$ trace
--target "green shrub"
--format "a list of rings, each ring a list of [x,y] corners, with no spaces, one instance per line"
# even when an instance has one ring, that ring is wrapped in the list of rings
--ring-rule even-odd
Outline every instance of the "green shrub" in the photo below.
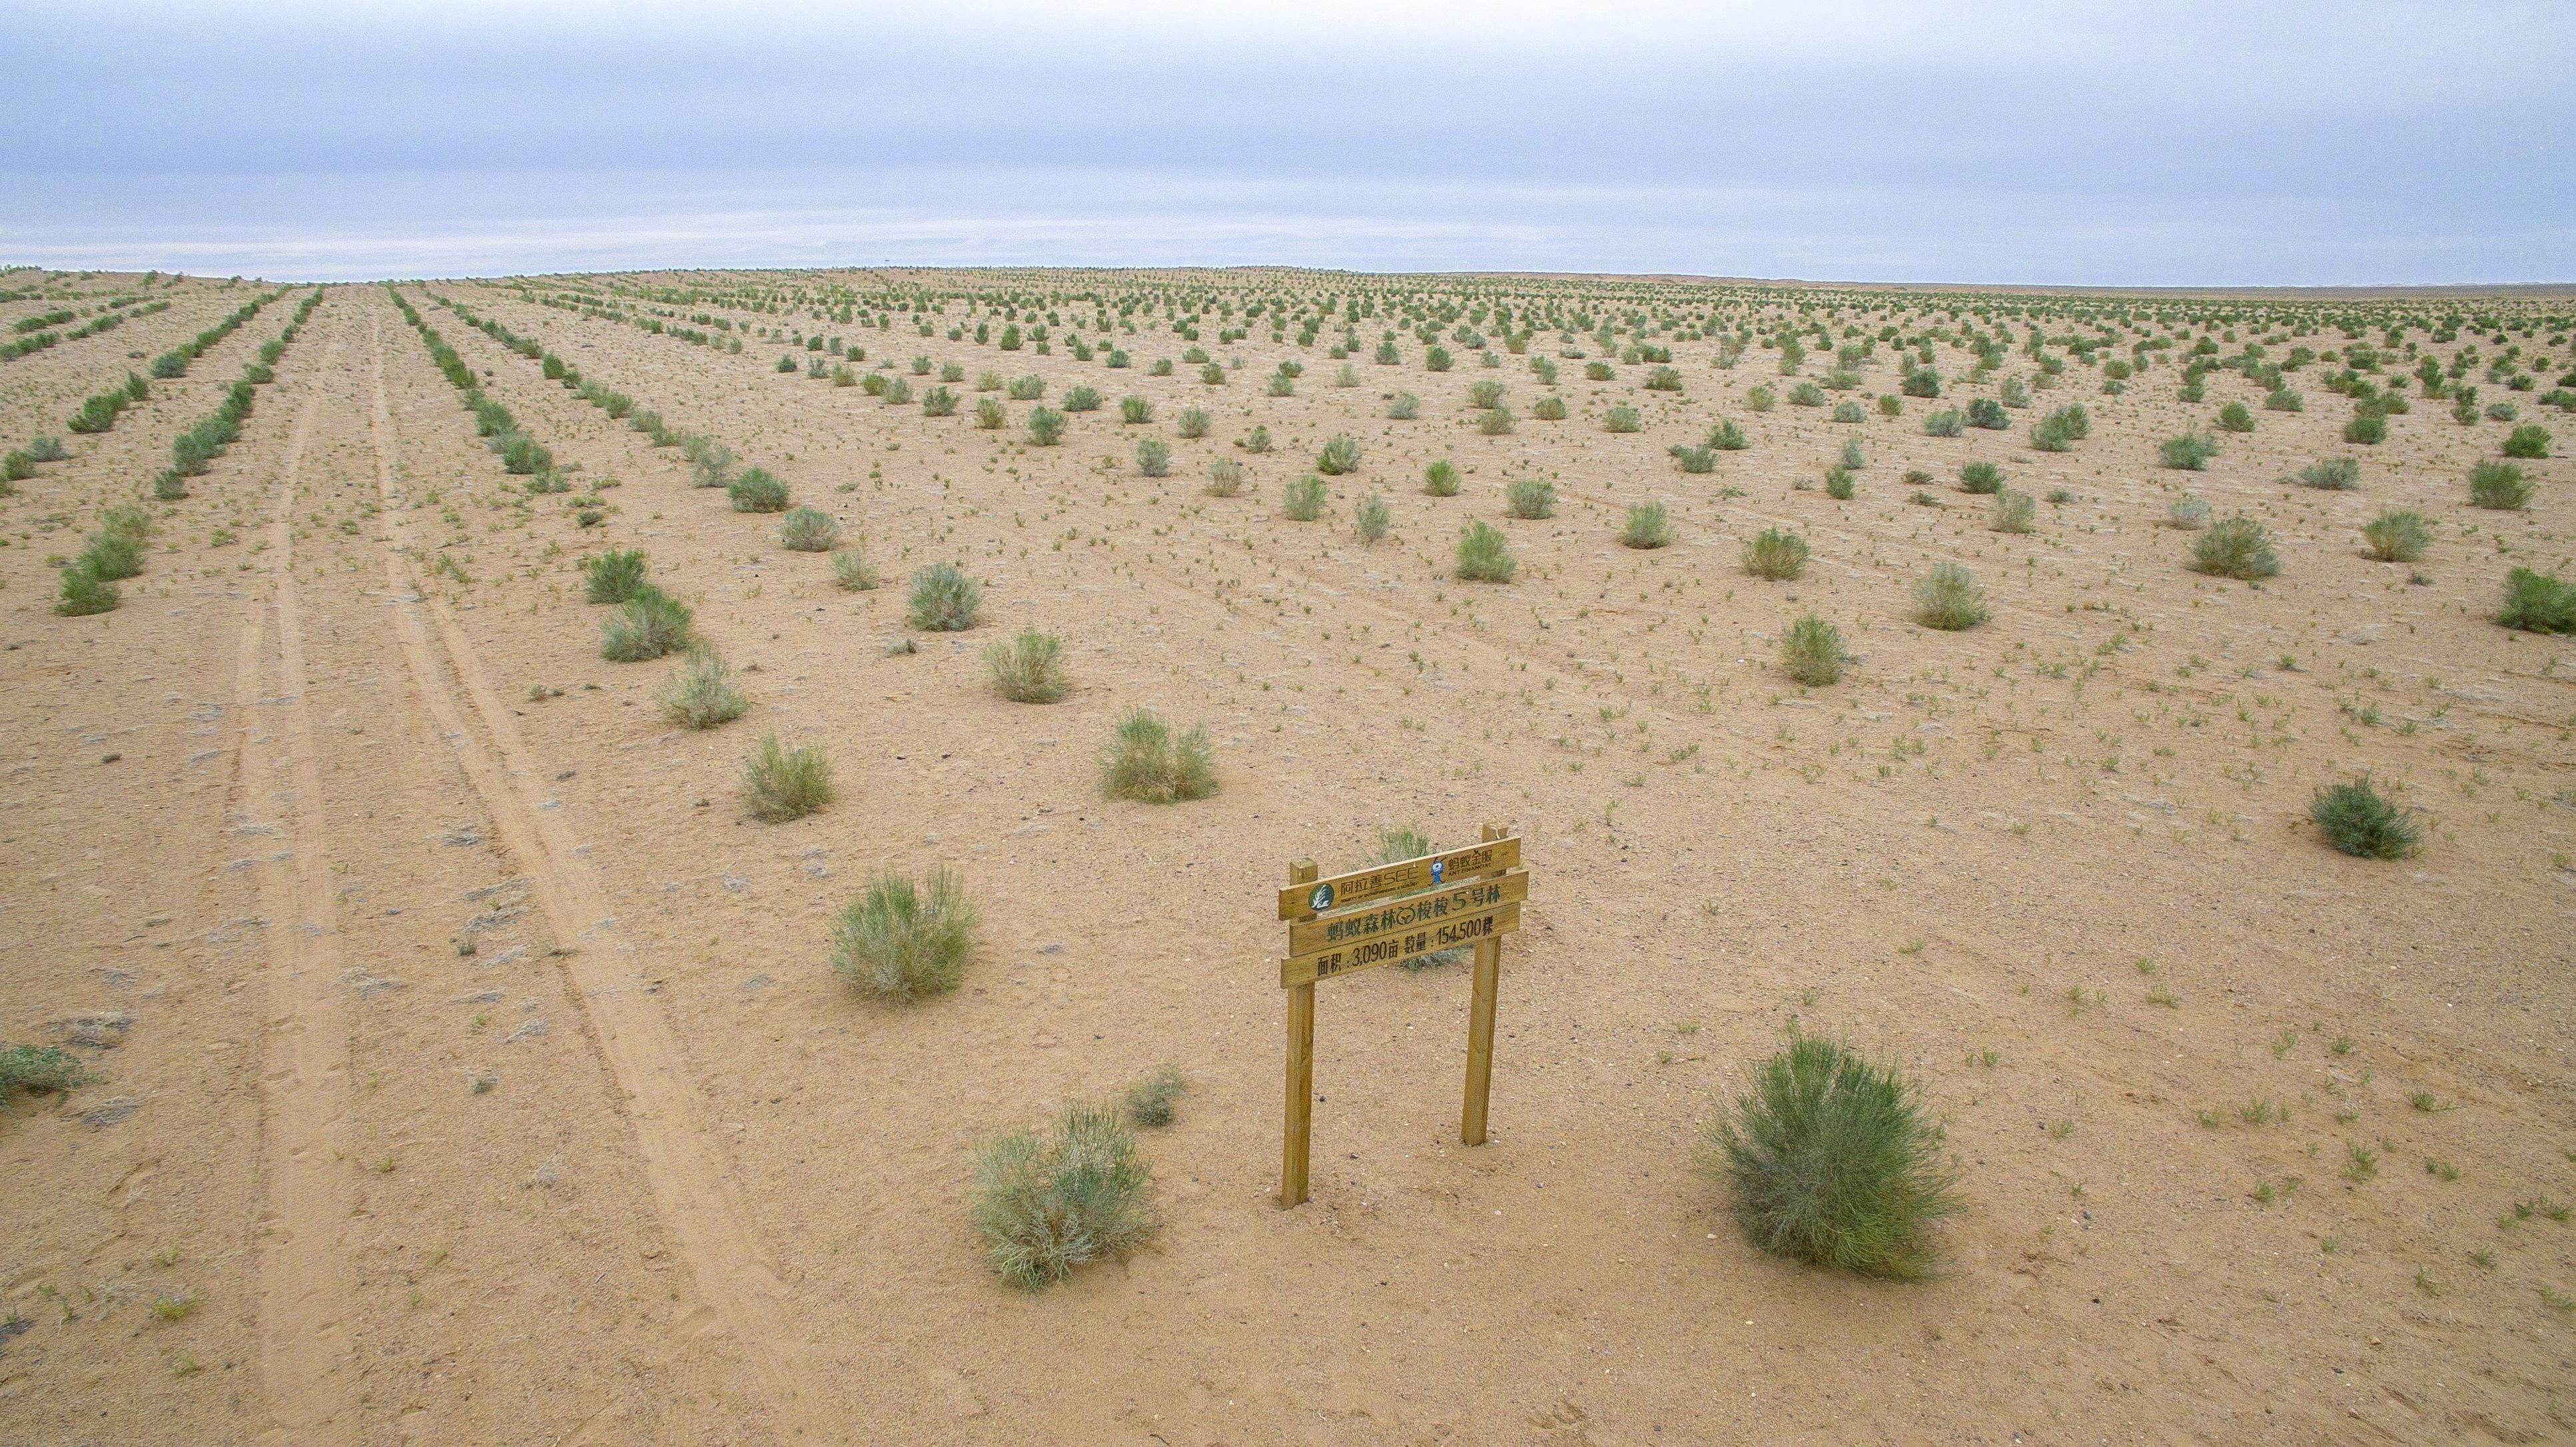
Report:
[[[1007,424],[1007,410],[999,400],[989,397],[978,398],[975,410],[975,424],[979,430],[1000,430]]]
[[[1832,623],[1813,613],[1800,615],[1781,636],[1779,647],[1781,666],[1788,675],[1801,684],[1812,687],[1828,686],[1838,681],[1849,660],[1840,632]]]
[[[1318,454],[1316,465],[1318,471],[1327,476],[1339,476],[1356,471],[1360,464],[1360,449],[1358,443],[1347,434],[1335,434],[1327,442]]]
[[[1506,486],[1506,510],[1510,517],[1527,520],[1541,520],[1551,516],[1557,500],[1552,481],[1544,479],[1517,479]]]
[[[691,641],[693,616],[688,606],[649,583],[641,583],[602,623],[601,655],[610,661],[629,662],[651,661],[683,648]]]
[[[2002,491],[2003,475],[1995,463],[1984,461],[1971,461],[1962,465],[1960,472],[1960,487],[1962,491],[1976,495],[1993,495]]]
[[[1116,723],[1113,741],[1102,760],[1102,789],[1108,797],[1161,805],[1203,799],[1217,792],[1209,738],[1203,725],[1177,733],[1162,719],[1141,707],[1132,707]]]
[[[1824,488],[1828,497],[1838,501],[1849,501],[1854,495],[1856,482],[1851,468],[1837,464],[1827,467]]]
[[[69,454],[58,437],[50,435],[36,436],[25,450],[26,456],[35,463],[43,463],[66,460]]]
[[[2550,456],[2553,440],[2550,430],[2537,424],[2527,424],[2515,427],[2502,446],[2504,457],[2531,460]]]
[[[2311,818],[2335,848],[2351,856],[2387,860],[2414,854],[2420,843],[2421,832],[2406,812],[2376,791],[2368,776],[2352,782],[2320,787],[2312,799]]]
[[[0,456],[0,485],[33,478],[37,466],[25,451],[12,450]]]
[[[1466,524],[1457,547],[1455,575],[1461,580],[1506,583],[1512,581],[1517,565],[1509,550],[1507,539],[1500,529],[1480,519],[1473,519]]]
[[[1150,1198],[1150,1170],[1128,1129],[1110,1109],[1078,1105],[1068,1110],[1049,1135],[1023,1130],[998,1137],[978,1147],[971,1220],[993,1266],[1005,1283],[1033,1293],[1069,1276],[1076,1265],[1135,1249],[1159,1229]]]
[[[1007,385],[1007,396],[1014,401],[1035,401],[1043,396],[1045,384],[1043,377],[1036,375],[1026,375],[1011,380]]]
[[[767,823],[789,822],[828,806],[834,799],[831,764],[819,744],[789,750],[774,733],[765,737],[745,766],[745,798],[747,811],[757,820]]]
[[[2265,410],[2289,413],[2299,413],[2304,411],[2304,399],[2297,391],[2284,387],[2274,389],[2264,399]]]
[[[860,550],[850,549],[837,552],[832,559],[835,582],[846,591],[870,591],[880,585],[878,575]]]
[[[1744,541],[1741,552],[1741,563],[1745,572],[1758,578],[1775,581],[1794,580],[1801,576],[1810,558],[1810,546],[1800,534],[1778,527],[1771,527]]]
[[[2009,429],[2010,422],[2002,404],[1993,398],[1976,398],[1970,402],[1967,414],[1969,425],[1980,429],[2000,431]]]
[[[1055,446],[1061,442],[1066,426],[1066,419],[1063,413],[1052,408],[1040,406],[1032,409],[1026,421],[1027,435],[1030,442],[1037,446]]]
[[[830,929],[830,968],[846,983],[878,998],[906,1003],[953,990],[961,981],[973,951],[979,915],[959,876],[944,866],[932,869],[921,886],[899,874],[877,875],[836,917]]]
[[[2504,626],[2521,631],[2562,634],[2576,633],[2576,585],[2525,567],[2512,568],[2505,582],[2506,604],[2495,621]]]
[[[2159,465],[2169,469],[2202,471],[2207,461],[2219,453],[2220,446],[2214,435],[2198,432],[2187,432],[2162,443],[2159,450]]]
[[[1210,429],[1211,421],[1210,415],[1203,409],[1195,407],[1184,408],[1175,422],[1178,435],[1185,439],[1195,439],[1204,438]]]
[[[647,560],[641,550],[609,550],[584,560],[580,565],[584,580],[586,602],[594,604],[623,604],[646,582]]]
[[[1445,458],[1429,463],[1425,470],[1423,491],[1430,496],[1445,497],[1458,495],[1460,483],[1459,473],[1454,463]]]
[[[1500,405],[1506,389],[1503,383],[1496,379],[1480,379],[1470,385],[1468,392],[1468,405],[1477,410],[1491,409]]]
[[[1235,497],[1243,491],[1245,480],[1245,471],[1241,463],[1229,458],[1216,458],[1209,463],[1210,478],[1204,490],[1208,495],[1220,497]]]
[[[1683,473],[1696,475],[1712,473],[1716,459],[1716,452],[1709,447],[1677,444],[1668,449]]]
[[[659,698],[664,719],[679,727],[695,730],[711,729],[740,716],[748,707],[746,699],[732,682],[729,668],[712,646],[699,642],[692,644]]]
[[[2295,478],[2302,485],[2323,490],[2350,490],[2358,486],[2360,467],[2357,458],[2350,456],[2320,460],[2301,470]]]
[[[781,531],[782,544],[787,550],[810,552],[830,552],[837,544],[840,533],[839,523],[827,513],[811,507],[797,507],[788,511],[782,520]]]
[[[924,417],[941,418],[954,416],[959,404],[959,398],[947,385],[931,386],[923,395],[921,405]]]
[[[1706,445],[1713,450],[1722,451],[1746,450],[1750,444],[1740,426],[1731,419],[1721,421],[1713,427],[1707,439]]]
[[[1945,631],[1962,631],[1986,622],[1989,612],[1969,570],[1956,563],[1944,562],[1936,564],[1928,575],[1917,582],[1914,592],[1916,620],[1924,626]]]
[[[2529,489],[2523,470],[2511,463],[2487,461],[2475,464],[2470,473],[2470,501],[2476,507],[2500,510],[2519,510],[2528,505]]]
[[[1166,1064],[1128,1089],[1122,1103],[1122,1113],[1128,1122],[1138,1127],[1161,1128],[1169,1126],[1175,1117],[1174,1102],[1188,1089],[1186,1079],[1176,1067]]]
[[[1062,396],[1061,409],[1068,413],[1098,411],[1101,402],[1100,395],[1095,388],[1079,385],[1067,390]]]
[[[1941,1132],[1925,1118],[1918,1093],[1893,1067],[1876,1065],[1832,1041],[1800,1034],[1752,1072],[1752,1084],[1712,1126],[1710,1170],[1731,1188],[1733,1214],[1750,1243],[1763,1250],[1805,1263],[1904,1280],[1924,1274],[1934,1253],[1927,1226],[1955,1210],[1954,1179],[1942,1163]]]
[[[1927,435],[1944,438],[1956,438],[1963,435],[1966,425],[1965,415],[1956,408],[1944,408],[1927,414],[1924,421],[1924,430]]]
[[[1567,414],[1566,404],[1560,396],[1550,394],[1540,398],[1532,405],[1532,415],[1536,420],[1551,421],[1563,420]]]
[[[1061,700],[1067,690],[1061,637],[1041,632],[1033,626],[1026,626],[1008,642],[997,641],[987,646],[982,655],[995,688],[1006,698],[1014,702],[1047,704]]]
[[[1428,856],[1438,852],[1437,846],[1419,831],[1408,827],[1392,826],[1380,828],[1379,847],[1375,864],[1388,865]],[[1409,957],[1399,962],[1402,968],[1418,971],[1455,965],[1472,955],[1473,946],[1461,946]]]
[[[1281,512],[1289,521],[1314,522],[1320,515],[1327,496],[1327,488],[1321,479],[1311,474],[1302,474],[1288,482],[1283,489]]]
[[[952,565],[938,562],[919,569],[912,578],[907,611],[912,626],[923,631],[946,632],[966,631],[975,625],[980,602],[980,586]]]
[[[2217,425],[2220,430],[2232,433],[2250,433],[2255,430],[2255,422],[2250,410],[2240,401],[2230,401],[2222,406],[2217,418]]]
[[[1605,413],[1604,426],[1610,433],[1624,434],[1638,432],[1642,426],[1640,416],[1636,409],[1625,404],[1615,404]]]
[[[1154,420],[1155,408],[1151,399],[1138,395],[1131,395],[1122,398],[1120,402],[1121,421],[1128,424],[1146,424]]]
[[[2032,530],[2036,513],[2036,504],[2029,494],[2007,488],[1995,494],[1989,521],[1990,530],[2010,534],[2027,534]]]
[[[2069,451],[2073,442],[2089,437],[2089,415],[2081,404],[2068,404],[2052,411],[2032,427],[2032,446],[2038,451],[2056,453]]]
[[[2192,540],[2190,566],[2196,572],[2253,582],[2277,574],[2281,568],[2265,528],[2251,516],[2238,515],[2217,522]]]
[[[100,580],[112,582],[133,578],[143,571],[144,545],[141,537],[111,529],[104,529],[92,535],[78,561],[78,565]]]
[[[1620,537],[1621,544],[1634,549],[1647,550],[1660,549],[1671,545],[1675,537],[1666,506],[1659,500],[1633,505],[1629,510]]]
[[[2196,531],[2208,526],[2211,512],[2208,502],[2195,496],[2186,494],[2170,505],[2165,521],[2167,526],[2186,531]]]
[[[906,379],[896,376],[886,376],[879,396],[889,405],[907,405],[913,400],[910,384]]]
[[[1391,511],[1387,500],[1379,493],[1372,491],[1359,500],[1354,506],[1354,532],[1364,544],[1373,544],[1385,537],[1391,522]]]
[[[101,577],[85,559],[63,569],[59,581],[58,599],[54,606],[55,613],[62,616],[89,616],[114,610],[121,604],[121,593],[114,583]]]
[[[1776,404],[1776,396],[1768,386],[1756,386],[1748,391],[1746,398],[1748,409],[1756,413],[1768,413]]]
[[[2412,562],[2421,557],[2432,541],[2429,523],[2418,513],[2406,510],[2387,510],[2363,526],[2361,531],[2369,555],[2376,560],[2386,562]]]
[[[1516,429],[1512,414],[1506,409],[1496,408],[1482,412],[1477,419],[1477,429],[1481,435],[1490,436],[1508,435]]]
[[[2386,440],[2387,424],[2384,416],[2373,413],[2357,414],[2344,425],[2341,436],[2346,443],[2356,445],[2376,445]]]
[[[727,490],[733,511],[744,513],[777,513],[785,511],[789,504],[789,493],[786,485],[765,469],[754,467],[745,469],[728,484]]]
[[[92,1077],[80,1061],[61,1046],[0,1045],[0,1111],[12,1110],[11,1098],[20,1091],[43,1093],[66,1093],[87,1083]]]

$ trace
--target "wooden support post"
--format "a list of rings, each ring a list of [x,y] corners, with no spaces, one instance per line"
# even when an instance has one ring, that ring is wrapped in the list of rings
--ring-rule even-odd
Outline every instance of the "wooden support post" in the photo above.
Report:
[[[1287,991],[1283,1142],[1279,1204],[1282,1209],[1294,1208],[1309,1198],[1309,1154],[1312,1110],[1315,985],[1311,980]],[[1318,867],[1311,859],[1294,861],[1289,870],[1290,885],[1309,883],[1317,877]]]
[[[1471,1147],[1486,1143],[1494,1032],[1498,993],[1501,938],[1497,935],[1479,941],[1474,948],[1473,981],[1461,1134],[1462,1143]],[[1503,838],[1508,831],[1489,822],[1483,826],[1482,841],[1490,842]]]

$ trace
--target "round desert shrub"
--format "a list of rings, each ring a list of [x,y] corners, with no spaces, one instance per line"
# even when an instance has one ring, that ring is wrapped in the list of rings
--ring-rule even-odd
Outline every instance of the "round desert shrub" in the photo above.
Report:
[[[1567,414],[1566,404],[1560,396],[1550,394],[1540,398],[1532,405],[1532,414],[1535,419],[1547,421],[1563,420]]]
[[[1007,410],[999,400],[989,397],[978,398],[975,410],[975,425],[982,430],[1001,430],[1007,423]]]
[[[998,640],[985,648],[983,658],[996,690],[1013,702],[1046,704],[1061,700],[1067,690],[1062,638],[1027,626],[1007,642]]]
[[[2397,859],[2414,853],[2420,842],[2420,831],[2405,811],[2379,793],[2367,776],[2351,782],[2320,787],[2312,799],[2311,817],[2331,844],[2343,853],[2362,858]]]
[[[1327,485],[1312,473],[1300,475],[1289,481],[1282,490],[1281,515],[1291,521],[1314,522],[1320,515],[1327,496]]]
[[[2240,401],[2230,401],[2222,406],[2217,418],[2217,425],[2220,430],[2232,433],[2251,433],[2255,428],[2254,419],[2249,409]]]
[[[1120,717],[1102,762],[1102,789],[1108,797],[1152,804],[1167,804],[1206,798],[1217,792],[1209,738],[1203,725],[1176,733],[1167,722],[1142,707],[1132,707]]]
[[[1716,459],[1716,452],[1709,447],[1677,444],[1668,450],[1683,473],[1696,475],[1707,474],[1713,471]]]
[[[1541,520],[1551,516],[1557,499],[1552,482],[1545,479],[1519,479],[1508,484],[1506,490],[1506,510],[1510,517],[1526,520]]]
[[[1714,451],[1735,451],[1748,449],[1750,444],[1745,434],[1737,423],[1730,419],[1719,422],[1713,427],[1705,444]]]
[[[579,564],[584,580],[586,601],[595,604],[623,604],[646,582],[647,560],[641,550],[609,550],[584,560]]]
[[[1480,413],[1477,420],[1477,431],[1485,436],[1500,436],[1512,433],[1515,427],[1513,416],[1507,409],[1497,407]]]
[[[1100,394],[1094,388],[1079,385],[1065,391],[1061,400],[1062,410],[1068,413],[1097,411],[1101,404]]]
[[[1621,544],[1633,549],[1652,550],[1668,547],[1674,540],[1674,532],[1666,506],[1659,500],[1633,505],[1629,510],[1620,537]]]
[[[1138,395],[1131,395],[1122,398],[1120,402],[1121,421],[1128,424],[1143,424],[1152,422],[1155,414],[1154,404],[1149,398]]]
[[[2296,481],[2302,485],[2322,490],[2350,490],[2358,486],[2360,466],[2357,458],[2350,456],[2320,460],[2302,469],[2296,476]]]
[[[1239,495],[1243,490],[1245,482],[1245,471],[1241,463],[1231,458],[1218,458],[1211,461],[1209,467],[1209,480],[1204,490],[1208,495],[1229,498]]]
[[[2159,462],[2162,467],[2180,470],[2203,470],[2208,460],[2219,453],[2220,445],[2212,434],[2197,432],[2187,432],[2162,443],[2159,449]]]
[[[62,569],[54,612],[62,616],[88,616],[112,611],[120,605],[121,593],[114,583],[100,576],[87,561],[83,560]]]
[[[1355,503],[1353,518],[1354,532],[1364,544],[1373,544],[1385,537],[1391,522],[1391,511],[1387,500],[1379,493],[1372,491]]]
[[[745,469],[728,484],[728,496],[734,511],[745,513],[776,513],[785,511],[789,503],[789,493],[785,484],[763,468],[753,467]]]
[[[919,569],[913,577],[908,600],[908,616],[913,627],[926,631],[943,632],[966,631],[974,626],[980,602],[980,586],[952,565],[938,562]]]
[[[1833,1041],[1800,1034],[1752,1072],[1752,1086],[1721,1113],[1711,1132],[1710,1170],[1731,1188],[1733,1216],[1753,1246],[1791,1259],[1878,1277],[1905,1279],[1923,1275],[1934,1252],[1926,1228],[1955,1209],[1954,1177],[1943,1164],[1940,1132],[1924,1117],[1918,1093],[1893,1067],[1875,1064]]]
[[[601,655],[610,661],[629,662],[651,661],[684,648],[691,639],[693,616],[688,606],[649,583],[641,583],[628,598],[602,621]]]
[[[1420,405],[1418,397],[1408,392],[1400,392],[1389,400],[1385,415],[1392,420],[1416,420],[1419,416]]]
[[[856,548],[835,553],[833,560],[834,581],[843,589],[851,591],[870,591],[880,585],[876,571],[866,560],[863,552]]]
[[[2009,534],[2026,534],[2031,531],[2035,518],[2036,503],[2027,493],[2007,488],[1995,494],[1989,524],[1991,530]]]
[[[1210,414],[1200,407],[1184,408],[1177,418],[1176,427],[1179,436],[1185,439],[1197,439],[1206,437],[1211,425]]]
[[[2167,526],[2186,531],[2196,531],[2208,526],[2211,510],[2207,501],[2187,493],[2170,505],[2165,521]]]
[[[1927,435],[1945,438],[1955,438],[1963,435],[1967,419],[1958,409],[1946,408],[1927,413],[1924,423],[1924,430]]]
[[[2421,557],[2432,541],[2430,526],[2422,515],[2410,510],[2388,510],[2364,525],[2361,531],[2369,557],[2382,562],[2412,562]]]
[[[2002,491],[2003,475],[1997,465],[1988,461],[1971,461],[1962,465],[1960,472],[1960,487],[1962,491],[1977,495],[1992,495]]]
[[[1849,660],[1839,631],[1832,623],[1812,613],[1799,616],[1782,635],[1778,646],[1783,671],[1800,684],[1813,687],[1827,686],[1837,682]]]
[[[1460,482],[1458,470],[1454,463],[1446,459],[1438,459],[1426,466],[1423,491],[1429,496],[1446,497],[1458,495]]]
[[[1174,1101],[1188,1090],[1187,1080],[1176,1067],[1166,1064],[1129,1088],[1121,1107],[1125,1120],[1139,1127],[1158,1128],[1169,1126],[1174,1118]]]
[[[1055,446],[1061,442],[1066,426],[1066,417],[1062,412],[1044,405],[1032,409],[1026,423],[1029,442],[1037,446]]]
[[[694,730],[712,729],[739,716],[747,710],[747,701],[731,681],[730,670],[716,650],[702,641],[691,644],[680,665],[658,699],[665,719],[676,726]]]
[[[1839,501],[1849,501],[1855,494],[1855,481],[1852,469],[1839,463],[1827,468],[1824,490],[1829,497]]]
[[[1150,1169],[1127,1126],[1107,1107],[1077,1106],[1069,1109],[1048,1135],[1021,1129],[980,1145],[970,1219],[998,1276],[1014,1287],[1035,1293],[1069,1276],[1076,1265],[1134,1249],[1151,1238],[1159,1227],[1150,1198]]]
[[[1801,534],[1773,526],[1745,540],[1741,552],[1741,563],[1745,572],[1758,578],[1776,581],[1798,579],[1810,558],[1810,546]]]
[[[2484,461],[2473,466],[2469,479],[2471,504],[2476,507],[2498,510],[2520,510],[2528,505],[2529,488],[2522,469],[2508,462]]]
[[[2504,457],[2532,460],[2545,458],[2550,455],[2553,439],[2549,430],[2537,424],[2526,424],[2513,429],[2501,447]]]
[[[783,546],[789,550],[811,552],[829,552],[837,545],[840,531],[839,523],[827,513],[811,507],[796,507],[787,512],[782,520],[781,537]]]
[[[2521,631],[2558,634],[2576,633],[2576,586],[2552,574],[2542,574],[2525,566],[2510,569],[2505,582],[2505,603],[2496,620],[2500,625]]]
[[[774,733],[765,737],[745,766],[745,798],[747,811],[760,822],[777,823],[798,819],[829,805],[834,797],[831,765],[819,744],[789,750]]]
[[[1318,471],[1327,476],[1343,475],[1358,470],[1361,457],[1359,444],[1347,434],[1336,434],[1326,442],[1318,455],[1316,465]]]
[[[2374,413],[2357,414],[2345,424],[2341,436],[2346,443],[2357,445],[2376,445],[2385,441],[2388,426],[2384,416]]]
[[[958,875],[944,866],[932,869],[921,886],[901,874],[884,874],[871,879],[860,896],[844,907],[830,927],[830,967],[844,982],[879,998],[906,1003],[952,990],[961,981],[973,949],[979,916]]]
[[[1135,462],[1141,476],[1158,479],[1169,474],[1171,453],[1168,445],[1159,439],[1150,437],[1139,440],[1134,451]]]
[[[1988,609],[1970,571],[1956,563],[1944,562],[1936,564],[1928,575],[1917,582],[1914,592],[1915,619],[1924,626],[1945,631],[1960,631],[1978,626],[1988,619]]]
[[[1455,575],[1462,580],[1501,583],[1509,583],[1516,572],[1516,560],[1511,556],[1507,539],[1500,529],[1480,519],[1472,519],[1465,525],[1457,547]]]
[[[2248,581],[2271,577],[2281,569],[2267,532],[2256,519],[2238,514],[2213,525],[2192,540],[2190,566],[2196,572]]]
[[[1636,409],[1625,404],[1615,404],[1605,413],[1604,426],[1607,431],[1618,434],[1634,433],[1640,430],[1642,424],[1640,415]]]

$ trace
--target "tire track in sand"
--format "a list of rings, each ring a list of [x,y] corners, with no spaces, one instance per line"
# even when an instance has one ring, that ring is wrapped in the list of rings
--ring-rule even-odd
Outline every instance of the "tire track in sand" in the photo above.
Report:
[[[302,1444],[355,1440],[352,1370],[346,1359],[348,1307],[346,1240],[354,1178],[339,1143],[348,1078],[348,1023],[336,988],[343,955],[326,865],[321,779],[308,702],[300,603],[294,576],[294,502],[305,446],[324,397],[317,387],[296,421],[271,499],[270,598],[245,620],[236,678],[238,832],[259,837],[275,830],[251,811],[278,799],[292,800],[291,849],[260,867],[260,893],[269,935],[262,1144],[264,1177],[257,1317],[265,1440]],[[274,614],[276,693],[260,692],[268,654],[265,621]],[[274,709],[278,736],[255,740],[262,708]],[[287,765],[281,772],[273,755],[282,741]]]
[[[493,820],[500,842],[519,862],[566,958],[567,985],[581,1004],[622,1098],[619,1110],[632,1129],[658,1212],[689,1272],[698,1306],[678,1324],[686,1336],[721,1327],[737,1340],[784,1439],[820,1443],[839,1438],[810,1382],[816,1374],[787,1306],[788,1293],[757,1239],[743,1226],[724,1167],[708,1150],[705,1118],[667,1021],[640,985],[645,972],[613,963],[612,955],[634,949],[616,942],[616,924],[560,810],[540,809],[539,772],[451,614],[415,575],[404,504],[391,472],[392,424],[386,400],[381,313],[371,323],[373,393],[370,435],[388,535],[386,567],[403,654],[422,700]],[[456,694],[462,690],[483,730],[470,729]],[[442,651],[457,683],[451,687],[438,662]]]

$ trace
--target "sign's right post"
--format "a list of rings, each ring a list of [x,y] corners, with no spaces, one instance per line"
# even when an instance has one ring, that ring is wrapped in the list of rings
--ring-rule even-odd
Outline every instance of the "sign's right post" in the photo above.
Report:
[[[1486,1143],[1489,1097],[1498,991],[1501,936],[1497,933],[1479,941],[1474,948],[1473,980],[1461,1136],[1464,1145],[1477,1146]],[[1490,822],[1482,826],[1482,841],[1488,843],[1504,838],[1507,831]]]

